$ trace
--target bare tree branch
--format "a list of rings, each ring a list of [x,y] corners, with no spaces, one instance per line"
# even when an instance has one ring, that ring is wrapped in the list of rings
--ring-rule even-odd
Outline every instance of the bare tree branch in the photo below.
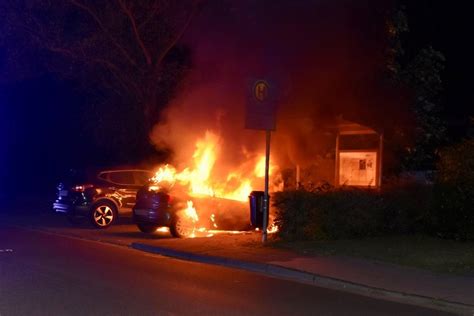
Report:
[[[118,42],[110,33],[107,29],[103,24],[99,17],[94,13],[92,9],[84,4],[79,2],[75,0],[69,0],[69,2],[87,12],[96,22],[105,34],[109,37],[112,42],[121,52],[131,64],[135,66],[137,63]]]
[[[66,56],[70,58],[77,59],[78,55],[72,50],[64,47],[57,46],[53,44],[51,39],[47,38],[43,29],[40,24],[36,23],[35,28],[30,27],[23,23],[22,27],[31,37],[33,41],[45,48],[51,52],[59,54]],[[32,20],[33,22],[37,22],[33,19]]]
[[[159,10],[159,6],[157,1],[155,1],[153,5],[153,8],[147,17],[142,21],[138,27],[139,30],[147,24],[150,20],[156,16]]]
[[[152,65],[152,61],[151,56],[142,39],[139,33],[139,31],[137,27],[135,19],[129,7],[127,7],[127,6],[123,0],[118,0],[118,2],[122,10],[126,14],[130,21],[136,41],[137,41],[142,51],[148,65]]]
[[[128,91],[132,90],[136,93],[138,90],[138,88],[132,80],[128,80],[123,77],[119,68],[115,65],[109,61],[104,59],[98,58],[93,58],[89,60],[95,63],[100,64],[110,71],[109,72],[117,79],[117,80],[120,84],[124,90],[128,90]],[[119,93],[117,91],[115,92],[123,96],[123,93]]]
[[[162,62],[169,52],[176,44],[181,38],[189,26],[198,9],[200,0],[195,0],[193,8],[186,21],[184,25],[180,30],[176,36],[172,39],[158,57],[155,63],[155,68],[156,70],[160,67]]]
[[[0,0],[0,19],[4,37],[16,40],[25,45],[17,45],[16,50],[8,54],[27,57],[31,48],[50,53],[42,55],[42,64],[50,71],[69,79],[78,79],[78,83],[85,83],[84,87],[93,91],[109,91],[122,96],[117,102],[124,102],[140,116],[147,128],[151,127],[158,118],[157,114],[167,100],[167,95],[172,93],[169,87],[174,87],[185,74],[184,67],[165,67],[165,58],[182,37],[198,10],[199,0],[191,0],[183,4],[173,0],[149,0],[141,2],[135,2],[128,0],[105,1],[79,0],[54,1],[48,0],[6,1],[5,4]],[[176,62],[184,65],[184,58],[189,58],[189,51],[181,49],[172,64]],[[65,19],[64,16],[73,16],[73,20]],[[140,30],[140,25],[148,27]],[[71,26],[77,28],[71,31]]]

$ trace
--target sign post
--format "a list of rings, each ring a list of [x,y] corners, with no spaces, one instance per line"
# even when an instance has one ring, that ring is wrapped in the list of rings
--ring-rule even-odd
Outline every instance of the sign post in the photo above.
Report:
[[[264,244],[267,240],[268,216],[269,218],[269,168],[270,154],[271,132],[270,130],[266,130],[266,148],[265,171],[265,184],[264,195],[263,218],[262,241]]]
[[[250,89],[251,92],[247,99],[246,124],[247,129],[265,130],[266,134],[266,147],[265,170],[265,188],[263,202],[263,216],[262,239],[263,244],[267,241],[267,234],[269,210],[269,173],[270,153],[271,131],[275,130],[276,120],[276,88],[274,84],[269,84],[268,81],[259,79],[252,82]]]

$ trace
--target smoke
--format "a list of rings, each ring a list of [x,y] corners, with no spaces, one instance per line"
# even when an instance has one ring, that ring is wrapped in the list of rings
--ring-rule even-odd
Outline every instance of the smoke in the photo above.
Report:
[[[220,165],[224,168],[240,164],[252,154],[264,154],[264,132],[244,129],[246,96],[248,83],[253,78],[269,77],[279,83],[280,93],[277,129],[273,134],[272,149],[272,159],[279,165],[308,164],[332,142],[324,127],[331,125],[336,115],[343,114],[345,118],[372,125],[383,122],[391,116],[389,111],[392,107],[393,92],[381,83],[380,76],[386,44],[384,13],[390,5],[381,1],[305,1],[289,0],[257,1],[253,0],[231,1],[216,1],[211,3],[194,21],[183,41],[193,49],[194,68],[180,88],[178,95],[163,112],[161,122],[153,128],[150,138],[157,147],[167,147],[173,149],[175,165],[179,168],[189,163],[197,139],[204,136],[207,129],[218,134],[221,140]]]

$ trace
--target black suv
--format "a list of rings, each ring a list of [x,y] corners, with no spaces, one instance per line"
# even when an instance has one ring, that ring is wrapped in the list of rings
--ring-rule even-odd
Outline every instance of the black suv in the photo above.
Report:
[[[119,216],[131,216],[132,208],[135,204],[137,191],[153,177],[153,173],[147,170],[129,169],[115,169],[92,172],[72,172],[68,179],[58,184],[57,189],[57,198],[53,205],[53,209],[57,212],[66,213],[67,217],[73,222],[85,217],[89,219],[96,228],[106,228],[113,224]]]

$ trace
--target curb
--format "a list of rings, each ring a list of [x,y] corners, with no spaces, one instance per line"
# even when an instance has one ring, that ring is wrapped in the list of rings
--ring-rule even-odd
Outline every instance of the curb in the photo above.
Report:
[[[325,288],[347,292],[372,298],[380,299],[424,307],[454,313],[461,315],[474,315],[474,305],[472,305],[414,294],[399,292],[381,288],[374,287],[334,278],[272,264],[254,262],[215,256],[205,255],[171,249],[169,248],[153,246],[147,244],[132,242],[129,247],[137,250],[183,260],[216,265],[243,270],[261,274],[272,277],[290,280],[302,283]]]

